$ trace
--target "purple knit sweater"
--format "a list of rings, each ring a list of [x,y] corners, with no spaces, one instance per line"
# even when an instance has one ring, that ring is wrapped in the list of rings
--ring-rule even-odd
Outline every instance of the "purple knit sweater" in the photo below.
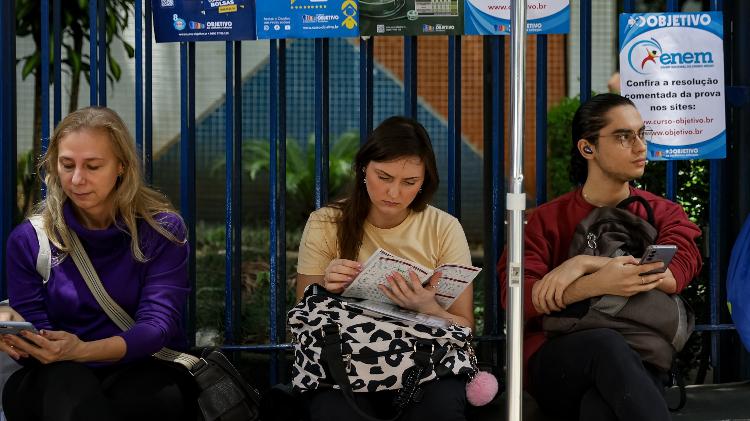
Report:
[[[136,261],[131,252],[129,234],[114,224],[104,230],[89,230],[78,222],[69,201],[63,208],[66,223],[79,237],[107,292],[135,321],[135,325],[123,333],[101,309],[70,257],[52,267],[49,281],[45,287],[35,268],[39,247],[35,232],[30,222],[25,221],[13,230],[7,242],[7,260],[8,292],[11,306],[38,329],[61,330],[75,334],[85,342],[120,335],[127,344],[127,351],[121,363],[146,357],[165,346],[178,349],[186,349],[186,337],[181,324],[184,307],[189,290],[187,266],[189,251],[188,244],[177,244],[164,237],[142,220],[138,220],[139,239],[142,251],[148,260],[144,263]],[[180,218],[176,214],[164,213],[156,216],[156,220],[179,239],[185,239],[186,231]],[[53,257],[57,250],[52,246]]]

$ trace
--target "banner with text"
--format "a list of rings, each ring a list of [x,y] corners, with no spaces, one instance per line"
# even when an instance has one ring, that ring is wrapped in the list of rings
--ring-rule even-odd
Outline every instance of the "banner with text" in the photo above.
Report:
[[[510,35],[510,0],[465,0],[465,33],[483,35]],[[532,34],[551,34],[570,33],[570,0],[530,0],[527,5],[527,33]]]
[[[153,23],[156,42],[232,41],[237,40],[247,40],[255,38],[252,11],[252,0],[152,0]]]
[[[647,127],[653,130],[653,137],[648,147],[648,160],[709,159],[726,157],[726,140],[723,43],[723,24],[721,12],[699,12],[695,13],[630,14],[620,14],[620,62],[622,95],[631,99],[637,106]]]
[[[318,38],[355,37],[359,35],[358,18],[358,2],[354,0],[282,0],[264,1],[258,0],[256,4],[256,18],[257,36],[264,39],[293,38]]]
[[[464,23],[463,13],[465,0],[359,0],[360,14],[360,35],[463,35]]]

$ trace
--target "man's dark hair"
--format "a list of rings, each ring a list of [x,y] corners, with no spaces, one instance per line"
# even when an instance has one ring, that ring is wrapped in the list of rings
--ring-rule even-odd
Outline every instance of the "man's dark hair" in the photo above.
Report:
[[[597,144],[599,131],[609,123],[606,114],[612,109],[621,106],[635,106],[631,100],[620,95],[611,93],[603,93],[595,96],[579,107],[574,116],[572,123],[572,138],[570,168],[569,178],[574,184],[579,185],[585,183],[588,175],[588,165],[587,160],[583,158],[578,149],[577,144],[580,139],[586,139],[593,145]]]

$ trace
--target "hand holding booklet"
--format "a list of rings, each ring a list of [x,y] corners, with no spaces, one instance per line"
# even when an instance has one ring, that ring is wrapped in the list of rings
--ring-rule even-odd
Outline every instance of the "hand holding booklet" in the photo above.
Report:
[[[342,297],[363,299],[363,301],[354,301],[348,300],[351,304],[365,309],[396,318],[431,324],[441,325],[448,321],[441,318],[422,314],[401,308],[393,304],[390,299],[381,292],[377,285],[388,285],[385,277],[396,272],[400,273],[405,279],[409,280],[409,271],[413,271],[423,285],[427,282],[434,273],[439,272],[441,276],[437,287],[435,297],[439,305],[445,309],[449,308],[460,294],[465,290],[481,270],[480,268],[456,264],[444,264],[432,270],[411,261],[395,256],[388,252],[379,248],[363,265],[361,272],[343,292]]]

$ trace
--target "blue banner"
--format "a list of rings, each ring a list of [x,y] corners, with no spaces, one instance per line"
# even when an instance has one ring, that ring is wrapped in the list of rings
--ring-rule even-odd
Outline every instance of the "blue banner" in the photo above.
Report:
[[[255,35],[252,8],[252,0],[152,0],[153,22],[156,42],[230,41],[254,39]]]
[[[489,35],[510,35],[510,0],[466,0],[464,26],[466,34]],[[570,9],[569,0],[532,0],[527,3],[527,34],[557,34],[570,33]]]
[[[298,38],[318,38],[355,37],[359,35],[358,3],[354,0],[259,0],[256,4],[256,17],[257,35],[259,39]]]
[[[714,159],[726,157],[726,141],[723,38],[723,20],[721,12],[697,12],[692,13],[620,14],[620,57],[621,93],[635,103],[644,121],[653,134],[648,146],[648,160]]]

